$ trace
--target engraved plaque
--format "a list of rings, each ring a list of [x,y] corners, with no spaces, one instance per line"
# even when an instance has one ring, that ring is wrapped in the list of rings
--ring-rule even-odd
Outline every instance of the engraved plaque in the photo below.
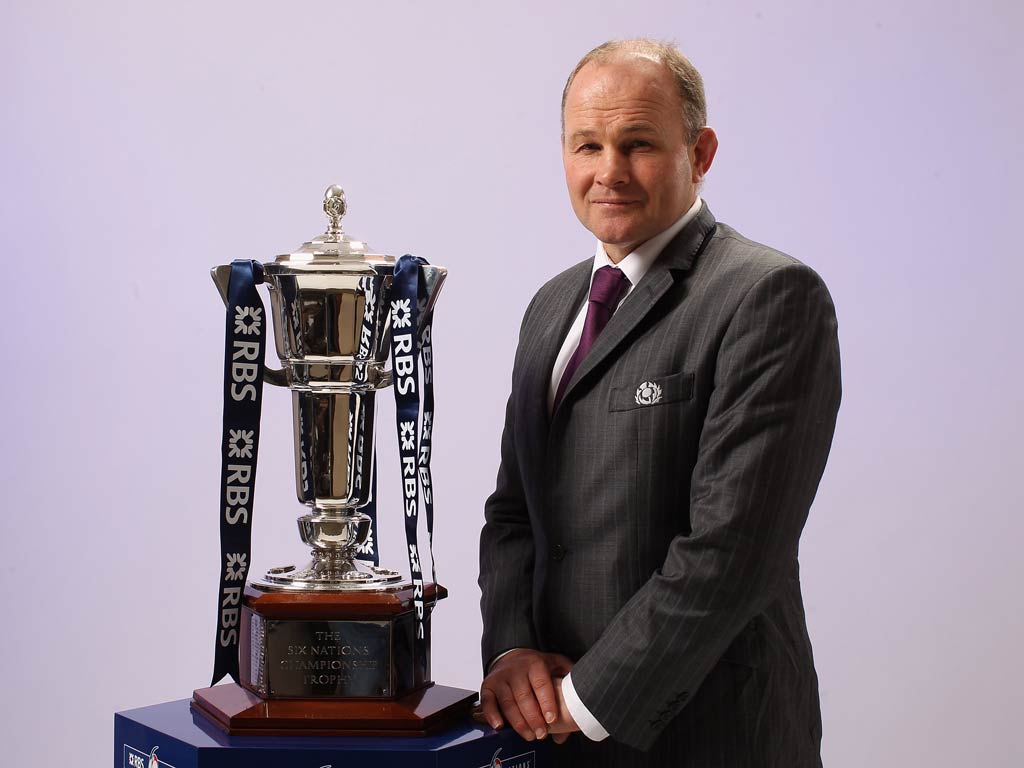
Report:
[[[391,656],[391,621],[304,621],[268,620],[265,625],[267,694],[271,696],[300,697],[342,696],[353,697],[389,697],[393,695]]]
[[[256,690],[262,695],[267,695],[266,662],[265,623],[262,617],[256,614],[250,614],[250,636],[249,641],[255,652],[250,654],[250,677]]]

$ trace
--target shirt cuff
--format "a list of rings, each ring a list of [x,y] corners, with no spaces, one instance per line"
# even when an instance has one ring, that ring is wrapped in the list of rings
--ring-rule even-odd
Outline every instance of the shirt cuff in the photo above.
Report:
[[[498,661],[499,660],[508,654],[516,650],[520,650],[522,649],[517,647],[506,650],[498,654],[492,659],[488,665],[486,672],[488,675]]]
[[[601,741],[607,738],[609,734],[587,708],[583,703],[576,692],[571,680],[571,673],[562,679],[562,693],[567,709],[584,735],[592,741]]]

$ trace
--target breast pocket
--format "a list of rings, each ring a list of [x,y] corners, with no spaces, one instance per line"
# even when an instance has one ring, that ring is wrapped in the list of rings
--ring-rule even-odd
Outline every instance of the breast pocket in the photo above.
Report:
[[[641,379],[636,385],[614,387],[611,391],[609,410],[613,412],[645,408],[655,408],[659,406],[691,399],[693,395],[694,375],[686,371],[672,374]]]
[[[648,376],[639,368],[640,374],[627,384],[612,387],[610,392],[608,421],[621,426],[623,436],[632,431],[633,440],[628,441],[633,453],[632,461],[623,464],[621,471],[631,471],[635,493],[628,501],[629,517],[636,529],[635,576],[641,584],[664,564],[668,546],[676,535],[689,533],[692,528],[689,517],[689,489],[700,432],[700,410],[695,375],[692,371]]]

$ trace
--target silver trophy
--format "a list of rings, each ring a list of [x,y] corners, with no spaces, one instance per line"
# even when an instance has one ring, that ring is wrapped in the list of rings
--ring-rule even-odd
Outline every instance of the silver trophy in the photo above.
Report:
[[[392,375],[388,363],[390,344],[390,294],[395,257],[376,253],[366,244],[343,233],[340,221],[347,209],[344,191],[336,185],[326,190],[323,206],[329,221],[327,231],[293,252],[264,265],[265,281],[270,293],[276,349],[283,369],[266,369],[263,381],[292,391],[297,497],[310,511],[297,519],[301,538],[312,550],[312,559],[302,567],[289,566],[272,568],[255,585],[267,591],[341,591],[386,589],[402,580],[399,571],[358,562],[378,543],[370,540],[370,518],[360,510],[371,501],[374,454],[375,393],[391,384]],[[423,318],[429,316],[447,272],[440,266],[422,266],[427,298]],[[226,303],[231,265],[213,267],[212,277]]]

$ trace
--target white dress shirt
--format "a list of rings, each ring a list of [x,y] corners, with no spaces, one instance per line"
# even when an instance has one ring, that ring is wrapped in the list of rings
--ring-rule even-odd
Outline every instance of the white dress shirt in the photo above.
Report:
[[[626,299],[671,240],[678,234],[680,230],[696,216],[701,206],[701,199],[698,195],[693,204],[671,227],[640,245],[617,264],[613,263],[607,255],[602,243],[597,242],[591,278],[600,267],[609,266],[621,269],[632,284],[621,301]],[[550,412],[561,377],[582,336],[589,300],[589,288],[588,298],[584,300],[556,358],[552,371],[548,399],[548,407]],[[609,734],[583,703],[575,691],[570,674],[562,680],[562,693],[569,712],[585,736],[595,742],[607,738]]]

